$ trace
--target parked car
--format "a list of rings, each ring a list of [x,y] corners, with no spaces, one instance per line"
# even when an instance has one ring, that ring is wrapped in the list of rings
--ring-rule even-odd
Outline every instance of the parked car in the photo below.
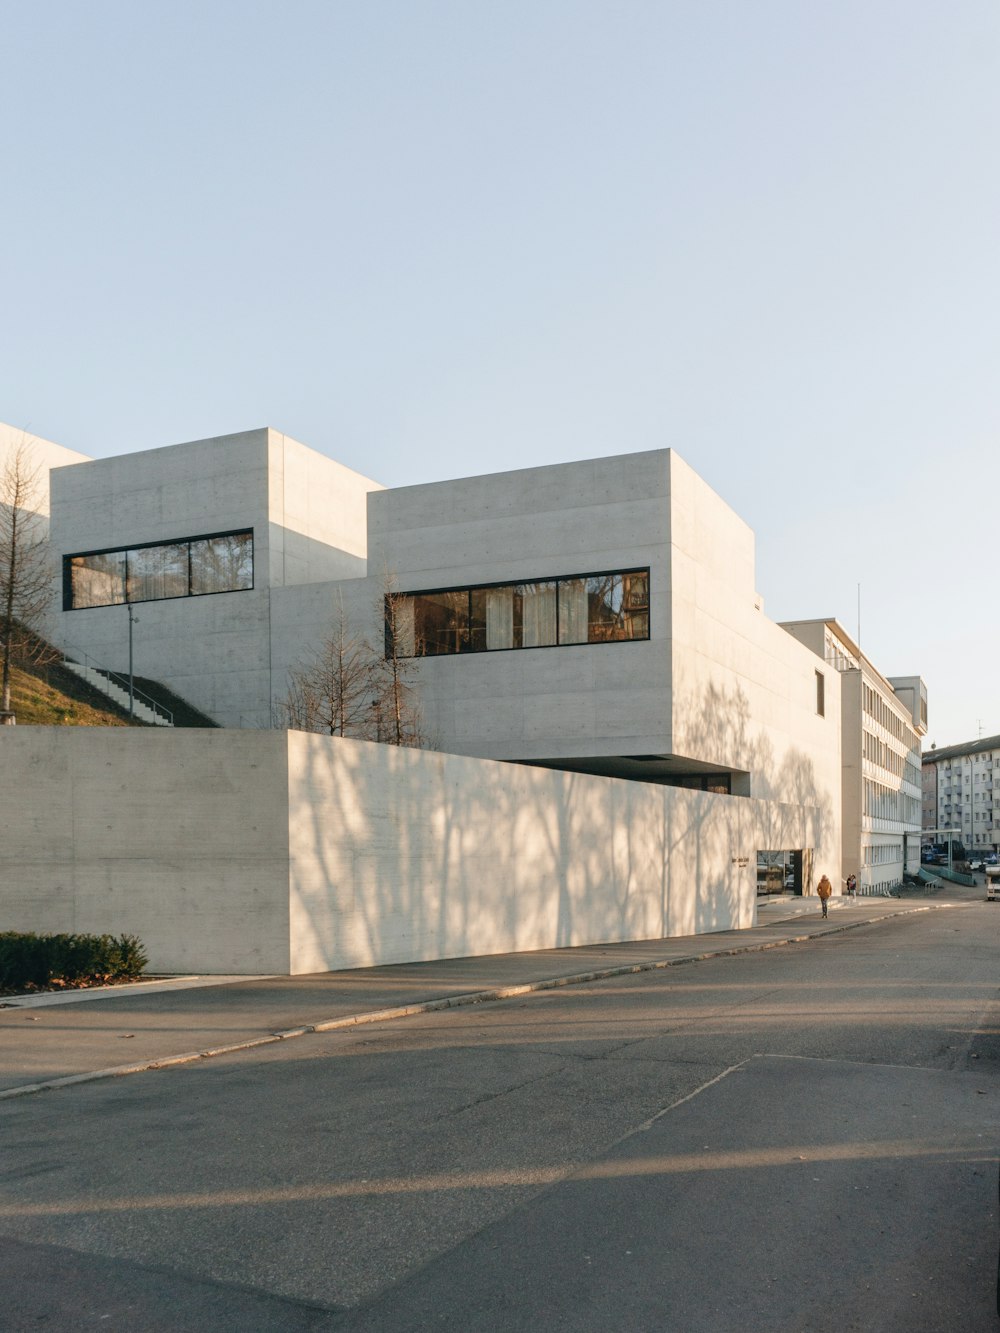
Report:
[[[983,871],[985,868],[985,863],[983,859],[979,858],[971,859],[968,864],[971,871]]]

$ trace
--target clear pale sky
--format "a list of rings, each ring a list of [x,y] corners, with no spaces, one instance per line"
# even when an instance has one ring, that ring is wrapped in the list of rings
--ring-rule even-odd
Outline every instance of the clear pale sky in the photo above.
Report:
[[[725,0],[477,0],[54,2],[0,2],[0,54],[3,69],[0,419],[98,457],[270,424],[389,486],[670,445],[757,531],[757,585],[773,620],[834,615],[855,635],[861,583],[861,645],[884,674],[923,674],[930,692],[929,746],[1000,733],[998,370],[1000,356],[1000,8],[994,0]]]

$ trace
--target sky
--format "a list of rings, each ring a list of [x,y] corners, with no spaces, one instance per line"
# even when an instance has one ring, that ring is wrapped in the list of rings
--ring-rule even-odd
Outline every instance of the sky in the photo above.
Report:
[[[834,5],[788,0],[279,0],[0,2],[0,158],[6,199],[0,213],[0,420],[97,458],[270,424],[388,486],[665,447],[674,448],[757,533],[757,585],[772,620],[835,616],[856,637],[866,654],[885,675],[922,674],[929,688],[929,747],[1000,733],[1000,620],[992,518],[1000,503],[1000,7],[992,0],[840,0]]]

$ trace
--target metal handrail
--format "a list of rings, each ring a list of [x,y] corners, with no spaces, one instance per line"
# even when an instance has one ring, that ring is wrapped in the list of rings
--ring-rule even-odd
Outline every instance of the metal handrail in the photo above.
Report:
[[[63,659],[96,671],[119,684],[135,699],[139,699],[156,714],[163,717],[170,726],[174,725],[173,712],[134,685],[134,680],[130,682],[129,678],[97,662],[84,651],[73,646],[69,645],[62,649]]]

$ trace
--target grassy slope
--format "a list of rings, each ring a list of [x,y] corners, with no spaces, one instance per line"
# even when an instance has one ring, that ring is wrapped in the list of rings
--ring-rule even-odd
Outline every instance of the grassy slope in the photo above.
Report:
[[[57,661],[43,666],[23,664],[12,671],[12,705],[18,725],[149,726],[138,720],[130,722],[127,712]],[[157,682],[136,677],[134,685],[174,713],[174,727],[215,727],[214,722]]]
[[[14,667],[12,673],[12,707],[16,715],[17,725],[128,726],[128,718],[108,700],[75,675],[55,663],[45,667]]]

